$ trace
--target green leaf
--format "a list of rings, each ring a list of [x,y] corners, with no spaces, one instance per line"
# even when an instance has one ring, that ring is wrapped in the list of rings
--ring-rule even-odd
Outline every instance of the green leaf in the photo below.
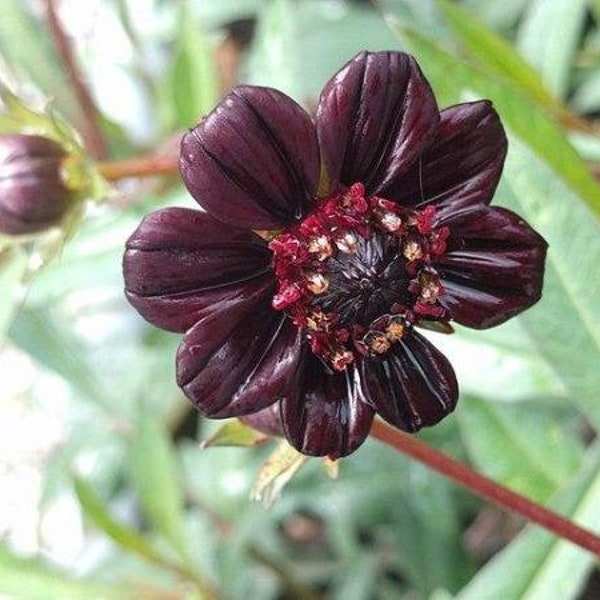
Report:
[[[219,93],[217,76],[213,56],[213,48],[206,34],[186,3],[182,3],[179,12],[179,30],[176,37],[178,43],[164,89],[169,94],[165,101],[169,128],[189,127],[194,125],[215,106]]]
[[[525,96],[519,93],[511,86],[504,83],[493,76],[454,56],[421,33],[403,26],[395,20],[390,24],[409,44],[436,92],[441,104],[451,104],[462,100],[466,94],[473,95],[473,93],[492,100],[505,124],[510,128],[558,173],[571,188],[579,194],[596,214],[600,216],[600,187],[590,173],[585,163],[567,140],[559,127]]]
[[[265,505],[270,506],[279,496],[284,488],[294,475],[305,463],[309,458],[299,453],[284,440],[282,440],[275,451],[271,454],[262,466],[251,495],[252,499],[262,501]]]
[[[235,419],[224,424],[213,434],[208,438],[202,442],[201,447],[206,448],[217,446],[226,446],[253,447],[261,444],[268,440],[269,436],[245,424],[239,420]]]
[[[165,537],[182,558],[188,559],[189,555],[184,523],[184,506],[182,489],[175,450],[165,428],[154,417],[149,410],[141,410],[136,433],[131,442],[130,457],[133,480],[144,513],[155,529]]]
[[[592,554],[554,536],[531,524],[510,545],[486,564],[456,598],[456,600],[572,600],[577,598],[595,562]],[[571,485],[551,502],[550,507],[583,526],[598,529],[600,522],[600,453],[595,446],[589,453],[584,470]]]
[[[497,196],[505,206],[516,211],[541,233],[549,243],[543,295],[541,301],[531,309],[519,316],[520,322],[539,351],[563,382],[570,398],[592,422],[596,428],[600,427],[600,405],[597,394],[600,384],[600,320],[598,316],[598,299],[600,295],[600,279],[598,275],[598,258],[600,254],[600,225],[572,191],[563,184],[550,169],[535,157],[522,143],[511,137],[503,181]]]
[[[343,461],[341,478],[333,484],[322,479],[319,486],[309,485],[305,478],[311,473],[309,464],[300,474],[289,494],[304,494],[304,506],[320,515],[327,516],[329,536],[336,553],[349,560],[361,553],[364,546],[356,542],[360,531],[373,531],[373,546],[390,549],[391,568],[399,571],[418,597],[427,597],[437,586],[456,591],[468,582],[474,573],[462,544],[461,519],[461,501],[464,497],[462,492],[424,466],[375,442],[368,442],[355,455]],[[454,430],[452,441],[458,440],[458,431]],[[450,424],[447,420],[441,427],[446,428]],[[440,428],[436,429],[435,434],[440,434]],[[289,497],[287,493],[280,503]]]
[[[517,53],[509,42],[501,36],[485,26],[459,5],[447,0],[438,0],[438,4],[448,23],[459,40],[468,49],[470,57],[485,68],[488,73],[500,76],[539,105],[555,111],[561,104],[548,90],[539,74]]]
[[[321,0],[277,0],[273,2],[264,2],[259,17],[255,39],[251,49],[248,64],[248,78],[251,83],[276,87],[302,103],[312,103],[328,79],[348,60],[366,47],[373,51],[388,49],[396,44],[393,33],[382,23],[381,15],[360,3],[348,2],[327,3]],[[420,5],[410,7],[420,12]]]
[[[435,345],[449,357],[455,369],[462,391],[497,401],[509,402],[545,398],[549,404],[561,403],[567,393],[564,383],[544,357],[540,355],[537,346],[530,337],[528,331],[518,319],[512,319],[500,326],[485,330],[474,330],[459,326],[453,336],[436,336]],[[477,369],[473,368],[474,356],[477,361]],[[508,380],[512,385],[505,385]]]
[[[581,465],[583,450],[573,432],[561,426],[556,410],[548,410],[547,403],[513,403],[491,402],[471,396],[461,396],[462,409],[459,413],[461,433],[472,461],[479,470],[512,489],[541,502],[545,501],[568,481]]]
[[[331,596],[333,600],[368,600],[373,598],[378,579],[381,575],[381,565],[377,556],[370,553],[364,552],[350,560],[349,567],[354,576],[348,578],[347,573],[341,573],[334,585],[334,589]]]
[[[26,254],[19,246],[15,245],[4,249],[0,249],[0,289],[4,290],[0,297],[0,345],[4,337],[6,332],[22,298],[22,280],[27,270],[28,262]]]
[[[276,87],[292,97],[300,99],[304,94],[304,82],[300,76],[301,70],[301,54],[299,46],[299,17],[302,7],[299,3],[288,0],[275,0],[264,4],[259,16],[256,39],[250,61],[250,82],[256,85],[270,85]]]
[[[121,547],[147,560],[154,562],[160,562],[161,558],[150,542],[133,529],[121,523],[114,518],[104,504],[87,483],[79,477],[74,477],[75,491],[86,517]]]
[[[48,35],[40,35],[40,23],[34,19],[28,5],[18,0],[2,0],[2,17],[0,21],[0,53],[9,65],[17,71],[17,76],[22,75],[24,81],[32,81],[39,86],[48,97],[54,98],[63,115],[74,123],[81,123],[81,112],[64,70]]]
[[[13,554],[6,548],[0,545],[0,595],[6,595],[15,600],[128,600],[139,596],[140,590],[134,590],[129,586],[122,583],[118,585],[110,585],[83,579],[77,579],[70,577],[66,574],[50,567],[35,559],[24,559]]]
[[[253,18],[259,10],[262,3],[261,0],[221,0],[218,2],[196,2],[197,9],[203,21],[210,28],[216,28],[232,22]]]
[[[41,365],[59,375],[80,391],[83,396],[91,399],[111,412],[114,410],[103,384],[97,379],[91,366],[86,362],[85,353],[70,330],[59,328],[55,323],[50,313],[37,308],[23,308],[12,323],[9,332],[10,337],[14,344],[26,352]]]
[[[600,108],[600,71],[595,64],[590,70],[588,77],[583,81],[577,89],[572,98],[571,103],[575,110],[581,113],[588,113],[597,112]]]
[[[512,30],[520,18],[530,0],[505,0],[502,2],[481,2],[481,0],[462,0],[461,4],[470,14],[474,14],[479,18],[487,23],[496,30],[508,31]]]
[[[558,98],[565,98],[569,90],[569,79],[572,65],[587,10],[587,0],[537,0],[531,3],[519,30],[517,44],[521,53],[541,74],[548,87]]]

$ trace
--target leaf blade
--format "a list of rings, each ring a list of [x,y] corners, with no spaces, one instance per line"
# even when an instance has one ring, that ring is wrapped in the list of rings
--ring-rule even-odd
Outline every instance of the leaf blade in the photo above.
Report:
[[[499,75],[508,80],[540,106],[553,110],[559,107],[560,103],[547,89],[539,73],[516,52],[511,44],[501,36],[481,23],[459,5],[445,0],[437,0],[438,5],[456,37],[465,45],[471,56],[485,67],[487,72]]]
[[[569,77],[587,7],[587,0],[537,0],[530,4],[520,27],[517,38],[517,46],[524,57],[536,67],[548,87],[557,97],[564,98],[569,90]]]
[[[115,586],[84,579],[77,579],[70,577],[66,574],[50,567],[35,559],[27,559],[14,555],[5,546],[0,546],[0,593],[10,595],[10,598],[26,600],[126,600],[135,596],[135,592],[122,584]]]
[[[593,555],[534,526],[528,526],[512,543],[490,561],[457,596],[455,600],[495,600],[499,598],[506,600],[575,600],[594,564]],[[567,516],[582,526],[597,526],[600,521],[600,453],[595,446],[588,454],[586,466],[575,483],[567,488],[550,503],[553,509]]]
[[[160,562],[161,558],[150,542],[136,531],[126,526],[115,519],[89,485],[81,477],[74,477],[74,487],[76,494],[86,516],[93,523],[117,544],[124,549],[152,562]]]
[[[176,455],[166,431],[148,410],[141,410],[136,434],[130,443],[130,463],[133,480],[144,513],[155,529],[162,534],[183,559],[189,559],[189,552],[184,523],[183,508],[183,496],[176,463]]]
[[[461,94],[474,91],[484,97],[492,98],[497,109],[505,123],[547,163],[585,201],[596,216],[600,218],[600,187],[590,173],[585,163],[566,139],[561,129],[527,98],[491,75],[456,57],[421,33],[391,20],[391,26],[402,38],[408,42],[431,82],[439,98],[449,104],[461,100]]]

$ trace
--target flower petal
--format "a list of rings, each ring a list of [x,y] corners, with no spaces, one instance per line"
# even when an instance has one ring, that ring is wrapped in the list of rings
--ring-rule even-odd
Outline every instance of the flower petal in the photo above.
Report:
[[[306,213],[318,184],[320,162],[316,131],[309,115],[294,101],[277,90],[258,87],[240,86],[233,89],[208,116],[184,136],[181,147],[180,168],[184,182],[192,195],[211,215],[222,221],[236,226],[257,229],[279,229]]]
[[[286,396],[281,402],[281,413],[283,426],[288,440],[299,451],[307,455],[337,458],[350,454],[362,444],[369,432],[374,413],[373,409],[367,403],[358,372],[354,367],[342,373],[328,374],[321,363],[310,351],[306,351],[301,368],[297,372]]]
[[[284,433],[282,425],[279,402],[276,402],[257,412],[243,416],[239,418],[243,423],[269,436],[284,437]]]
[[[473,328],[482,329],[497,325],[534,304],[540,298],[543,282],[544,264],[547,246],[545,240],[517,215],[503,208],[483,206],[460,212],[446,219],[445,224],[451,229],[450,252],[436,259],[433,265],[440,273],[443,292],[440,297],[440,303],[449,310],[451,317],[459,323]]]
[[[216,311],[200,320],[184,337],[177,354],[177,382],[187,396],[203,414],[213,418],[231,417],[258,412],[281,397],[296,368],[300,357],[301,335],[297,327],[285,316],[272,310],[270,302],[258,295],[241,305],[236,306],[231,310]]]
[[[458,386],[453,368],[447,358],[424,337],[414,330],[410,334],[401,339],[384,358],[364,358],[361,367],[361,374],[368,397],[379,415],[393,425],[405,431],[414,432],[424,427],[436,424],[455,408],[458,397]]]
[[[436,131],[439,119],[438,108],[432,91],[414,59],[409,55],[397,52],[362,52],[344,66],[327,84],[322,92],[317,112],[317,128],[322,156],[330,182],[334,186],[338,183],[349,185],[359,181],[365,184],[369,195],[377,194],[403,175],[431,142]]]
[[[445,209],[453,211],[477,204],[489,204],[501,175],[507,148],[507,142],[503,127],[496,112],[488,100],[453,106],[441,112],[441,120],[437,134],[431,145],[423,154],[421,158],[404,177],[393,182],[384,194],[406,206],[423,206],[432,204],[442,211],[438,217],[442,217]]]
[[[150,322],[169,331],[184,332],[201,318],[215,309],[244,302],[248,296],[262,291],[264,297],[274,280],[269,267],[271,256],[263,240],[251,232],[232,228],[199,211],[182,208],[167,208],[148,215],[127,241],[123,264],[126,294],[132,305]]]

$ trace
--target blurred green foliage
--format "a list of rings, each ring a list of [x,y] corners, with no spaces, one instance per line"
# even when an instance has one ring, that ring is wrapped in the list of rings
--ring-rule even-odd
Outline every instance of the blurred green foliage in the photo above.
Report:
[[[58,498],[70,497],[77,508],[68,527],[83,528],[74,559],[61,563],[53,554],[54,540],[38,536],[38,557],[27,557],[9,529],[0,548],[0,596],[21,600],[144,598],[152,599],[299,600],[573,600],[593,597],[593,559],[581,550],[498,513],[426,469],[372,441],[341,464],[338,479],[332,479],[318,460],[305,461],[271,507],[249,499],[262,466],[275,447],[199,449],[201,439],[225,440],[241,435],[240,444],[255,445],[256,439],[234,426],[217,434],[218,425],[196,418],[174,383],[173,358],[178,338],[146,326],[123,299],[120,266],[124,242],[144,214],[162,205],[193,205],[175,178],[125,182],[89,210],[66,245],[45,255],[34,242],[0,246],[0,333],[4,335],[1,377],[10,375],[9,358],[26,357],[33,377],[17,386],[16,399],[31,410],[62,411],[61,440],[37,465],[41,475],[38,526]],[[382,0],[375,2],[332,0],[192,0],[179,2],[110,0],[96,3],[91,21],[77,21],[63,5],[63,15],[91,89],[101,98],[113,98],[101,121],[115,157],[162,150],[205,114],[234,80],[279,88],[313,108],[322,85],[339,66],[360,50],[399,49],[414,53],[443,106],[473,98],[491,98],[507,127],[511,146],[495,202],[520,212],[550,243],[544,300],[513,322],[487,332],[458,331],[451,339],[431,334],[456,366],[463,393],[456,415],[421,437],[501,482],[593,528],[600,528],[600,454],[593,440],[600,426],[600,224],[600,187],[591,172],[600,164],[600,13],[599,0],[438,0]],[[67,122],[77,129],[84,118],[36,3],[3,0],[0,27],[0,73],[32,100],[48,99]],[[126,80],[128,93],[116,93],[109,72]],[[122,55],[108,52],[113,32],[118,32]],[[0,414],[13,405],[0,398]],[[46,263],[34,272],[31,261]]]

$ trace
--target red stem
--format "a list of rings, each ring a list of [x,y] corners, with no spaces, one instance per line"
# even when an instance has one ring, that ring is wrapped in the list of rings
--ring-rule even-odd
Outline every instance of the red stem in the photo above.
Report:
[[[176,174],[178,171],[178,157],[166,155],[152,155],[115,161],[104,162],[98,163],[98,168],[103,177],[110,181],[116,181],[124,178],[141,177],[145,177]]]
[[[108,146],[99,123],[97,107],[84,79],[77,66],[70,41],[65,32],[57,13],[54,0],[45,0],[47,19],[55,44],[80,106],[84,119],[81,132],[88,148],[93,157],[97,159],[102,159],[108,157]]]
[[[428,466],[448,478],[463,486],[473,493],[496,504],[503,509],[524,517],[528,521],[538,524],[561,538],[566,539],[600,557],[600,537],[552,511],[541,506],[523,496],[504,487],[490,479],[473,471],[461,463],[424,443],[415,437],[391,427],[379,420],[375,420],[371,430],[371,435],[382,442]]]

